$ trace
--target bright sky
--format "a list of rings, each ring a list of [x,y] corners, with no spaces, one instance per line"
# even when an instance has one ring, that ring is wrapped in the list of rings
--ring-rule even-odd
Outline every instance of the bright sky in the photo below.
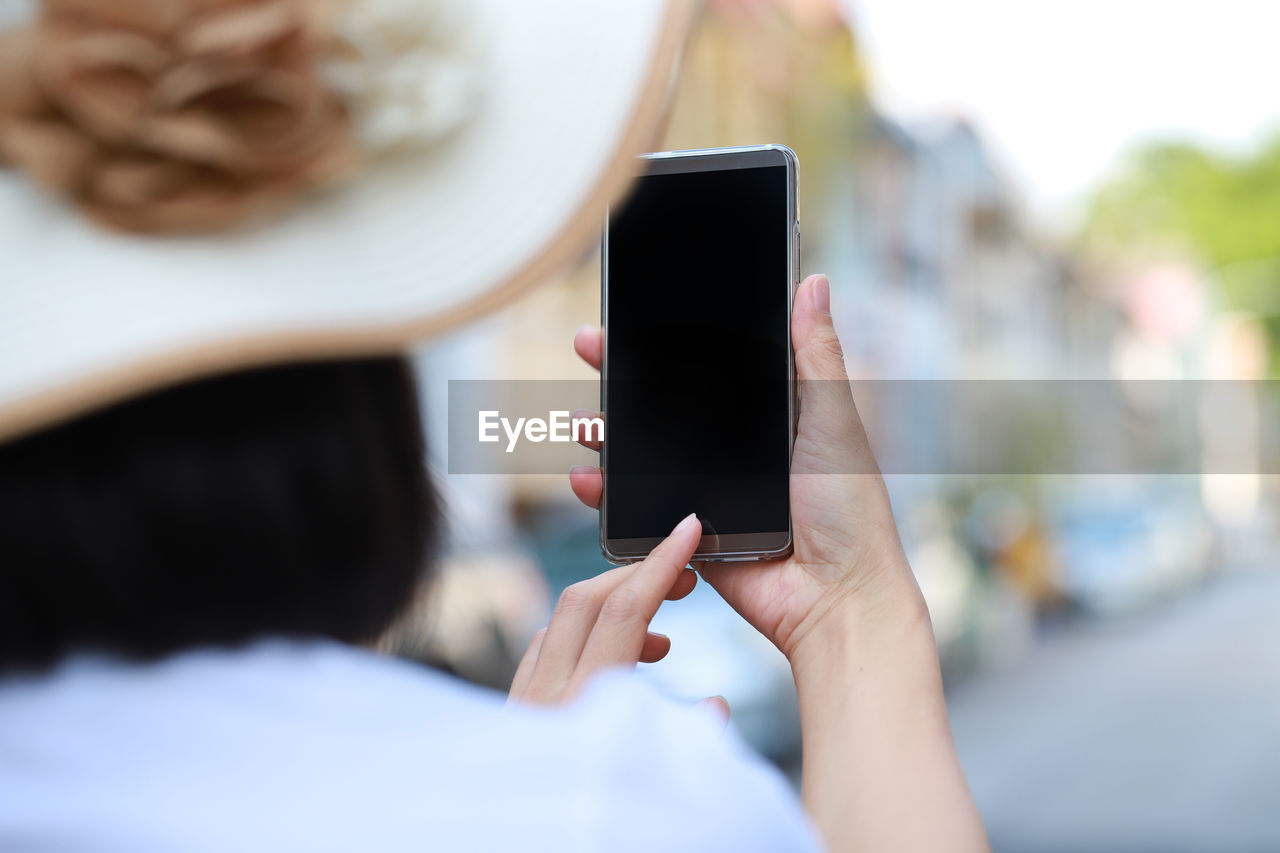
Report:
[[[1036,215],[1049,223],[1069,222],[1083,196],[1112,168],[1123,152],[1144,139],[1173,135],[1246,151],[1269,130],[1280,132],[1280,55],[1275,47],[1280,28],[1280,3],[1275,0],[845,0],[869,60],[874,98],[892,117],[912,121],[942,114],[961,114],[973,119]]]

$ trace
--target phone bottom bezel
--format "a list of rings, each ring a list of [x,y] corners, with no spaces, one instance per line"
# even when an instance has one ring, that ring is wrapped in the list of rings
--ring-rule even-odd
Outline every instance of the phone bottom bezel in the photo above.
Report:
[[[790,555],[792,548],[792,535],[790,531],[767,532],[769,533],[743,534],[704,535],[694,555],[694,560],[714,562],[739,562],[777,559]],[[602,539],[602,551],[606,559],[616,564],[624,564],[644,559],[665,537],[644,537],[640,538]]]

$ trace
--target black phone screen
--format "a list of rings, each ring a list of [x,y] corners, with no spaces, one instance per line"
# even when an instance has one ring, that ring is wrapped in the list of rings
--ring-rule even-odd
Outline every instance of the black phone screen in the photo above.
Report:
[[[611,214],[607,237],[606,360],[605,538],[614,539],[664,537],[684,515],[697,511],[706,532],[724,535],[786,531],[789,527],[788,476],[791,432],[789,334],[790,249],[793,238],[788,170],[785,164],[644,176],[625,205]]]

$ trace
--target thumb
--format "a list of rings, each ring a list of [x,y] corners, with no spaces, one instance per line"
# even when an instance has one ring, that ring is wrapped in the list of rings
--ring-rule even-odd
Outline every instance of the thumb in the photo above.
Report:
[[[830,281],[825,275],[812,275],[802,282],[797,292],[792,319],[792,335],[796,358],[798,379],[802,382],[817,380],[847,380],[843,352],[832,321],[830,302]]]
[[[856,409],[840,343],[832,321],[829,280],[823,275],[814,275],[806,279],[798,289],[793,310],[792,333],[800,391],[800,417],[796,452],[793,456],[793,472],[839,474],[878,473],[863,425]]]

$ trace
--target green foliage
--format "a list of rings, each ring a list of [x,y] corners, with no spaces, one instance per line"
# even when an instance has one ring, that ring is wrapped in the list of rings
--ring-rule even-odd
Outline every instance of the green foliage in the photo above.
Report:
[[[1215,271],[1227,306],[1274,317],[1280,314],[1280,135],[1248,157],[1231,157],[1183,143],[1154,144],[1135,153],[1125,170],[1094,194],[1082,238],[1089,247],[1122,250],[1155,245],[1184,252]]]

